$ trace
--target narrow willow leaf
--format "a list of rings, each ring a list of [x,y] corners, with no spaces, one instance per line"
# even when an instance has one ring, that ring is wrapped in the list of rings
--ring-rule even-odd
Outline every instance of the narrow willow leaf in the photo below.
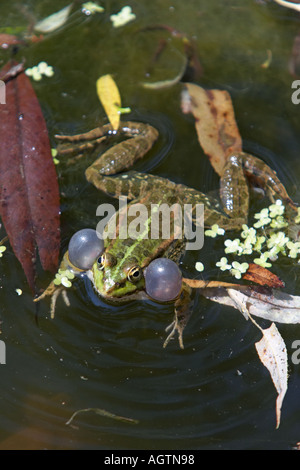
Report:
[[[82,409],[75,412],[73,414],[70,419],[66,422],[66,425],[70,425],[74,418],[79,414],[89,412],[93,412],[101,416],[110,418],[112,419],[130,423],[131,424],[137,424],[138,420],[117,415],[107,411],[103,409],[95,408],[88,408],[86,409]]]
[[[55,30],[64,25],[67,20],[73,5],[73,3],[71,3],[71,4],[45,18],[37,23],[34,27],[35,30],[42,33],[49,33]]]
[[[1,218],[11,245],[16,256],[21,263],[31,289],[35,292],[36,258],[37,247],[43,269],[55,272],[58,264],[60,240],[60,217],[59,190],[56,172],[51,154],[51,150],[47,128],[39,103],[29,79],[24,73],[14,74],[13,70],[19,70],[19,64],[9,63],[1,70],[0,77],[11,77],[6,84],[6,105],[0,107],[0,210]]]
[[[285,344],[275,324],[272,323],[271,327],[262,331],[263,336],[261,340],[255,344],[260,360],[269,371],[275,387],[278,393],[278,396],[276,402],[276,428],[277,430],[280,424],[282,402],[287,390],[287,382],[288,378],[287,367],[287,352]]]
[[[296,10],[296,11],[300,12],[300,5],[297,3],[292,2],[284,0],[274,0],[277,4],[281,5],[281,6]]]
[[[114,130],[117,130],[119,127],[120,119],[120,115],[119,108],[121,108],[121,99],[119,91],[117,86],[114,80],[111,75],[107,74],[99,78],[96,83],[96,87],[98,96],[101,102],[107,116]]]

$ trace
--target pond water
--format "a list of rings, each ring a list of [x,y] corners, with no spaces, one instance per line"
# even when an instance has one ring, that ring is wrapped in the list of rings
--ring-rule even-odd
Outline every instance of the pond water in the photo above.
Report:
[[[289,359],[289,386],[283,405],[280,429],[275,430],[275,408],[276,392],[268,372],[258,358],[254,344],[262,337],[257,328],[235,310],[215,304],[197,294],[193,314],[184,334],[185,350],[180,350],[175,340],[164,350],[165,327],[172,321],[173,307],[152,302],[134,302],[116,307],[104,304],[94,305],[83,282],[69,293],[70,307],[58,300],[55,319],[50,319],[48,300],[39,305],[37,322],[35,304],[19,264],[9,247],[1,261],[0,288],[1,338],[6,344],[6,364],[0,365],[1,384],[0,399],[0,449],[292,449],[300,439],[300,368],[291,362],[292,342],[300,337],[300,326],[278,325],[287,347]],[[160,130],[160,139],[140,168],[207,192],[218,188],[218,179],[198,143],[192,118],[181,113],[180,105],[181,83],[159,90],[143,88],[140,83],[174,78],[180,71],[183,61],[182,42],[164,29],[147,28],[156,25],[166,25],[183,32],[195,41],[204,74],[196,82],[204,87],[225,89],[231,94],[237,121],[246,149],[265,159],[278,173],[294,199],[300,203],[298,184],[300,175],[299,152],[300,144],[299,119],[300,107],[291,102],[293,78],[287,69],[294,39],[300,29],[300,21],[296,14],[271,2],[248,0],[191,0],[183,2],[179,0],[129,0],[137,20],[114,30],[109,17],[127,3],[117,0],[103,0],[104,13],[87,17],[81,13],[79,3],[64,27],[46,36],[43,41],[18,50],[17,59],[25,58],[28,68],[44,60],[55,68],[55,76],[33,83],[44,113],[52,144],[54,134],[84,132],[107,120],[96,94],[95,83],[99,76],[111,73],[119,85],[124,106],[131,106],[130,119],[151,123]],[[84,171],[89,162],[84,157],[72,167],[62,160],[57,167],[61,194],[62,254],[74,232],[88,226],[95,226],[96,207],[101,203],[112,201],[85,182]],[[32,17],[40,19],[66,6],[66,1],[34,0],[24,2],[3,0],[0,5],[1,27],[25,27]],[[209,277],[218,276],[209,241],[201,252],[188,254],[182,265],[185,275],[200,278],[194,263],[200,260],[209,268]],[[285,279],[287,292],[300,295],[297,267],[280,266],[276,271]],[[76,410],[99,408],[114,414],[137,420],[137,424],[119,421],[90,412],[78,415],[69,426],[65,424]],[[163,39],[167,44],[157,64],[152,62],[155,52]],[[45,288],[51,277],[40,273],[40,285]],[[1,65],[8,60],[10,52],[2,51],[0,55]],[[273,54],[270,66],[262,68],[269,51]],[[16,288],[22,289],[22,296],[17,295]]]

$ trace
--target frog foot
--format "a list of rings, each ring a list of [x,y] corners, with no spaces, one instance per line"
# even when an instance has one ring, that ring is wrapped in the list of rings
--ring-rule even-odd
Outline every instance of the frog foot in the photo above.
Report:
[[[41,300],[47,296],[51,297],[50,311],[50,315],[51,319],[54,319],[55,315],[55,311],[57,299],[58,299],[59,295],[62,295],[64,301],[67,306],[70,306],[70,302],[68,297],[66,288],[62,286],[57,286],[52,282],[48,287],[40,296],[35,298],[33,302],[37,302]]]
[[[170,341],[175,335],[177,330],[178,334],[178,338],[180,349],[184,349],[183,341],[182,334],[183,336],[183,331],[185,327],[186,322],[181,322],[176,313],[173,322],[164,330],[167,332],[171,330],[163,345],[164,349],[166,347]]]

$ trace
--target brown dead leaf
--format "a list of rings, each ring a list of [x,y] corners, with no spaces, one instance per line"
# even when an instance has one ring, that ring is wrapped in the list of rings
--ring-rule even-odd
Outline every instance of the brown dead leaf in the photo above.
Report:
[[[235,119],[234,110],[230,96],[227,91],[217,90],[206,90],[196,85],[187,82],[185,85],[190,96],[190,111],[193,115],[196,121],[196,129],[199,142],[205,152],[208,156],[213,167],[217,173],[221,176],[228,156],[236,152],[242,152],[242,141]]]
[[[243,280],[248,280],[257,284],[274,288],[283,288],[285,285],[283,281],[276,275],[267,269],[254,263],[250,263],[247,272],[243,276]]]

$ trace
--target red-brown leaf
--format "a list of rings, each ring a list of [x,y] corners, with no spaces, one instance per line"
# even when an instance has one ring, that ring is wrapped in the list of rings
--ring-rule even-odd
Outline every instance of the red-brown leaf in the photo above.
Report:
[[[243,280],[244,279],[254,282],[257,284],[274,288],[283,288],[285,285],[283,281],[276,275],[267,269],[261,266],[251,263],[247,271],[243,276]]]
[[[56,172],[53,162],[47,129],[38,100],[27,76],[23,72],[6,82],[6,104],[0,106],[0,214],[12,247],[16,256],[22,265],[31,289],[35,292],[36,256],[37,247],[43,269],[54,272],[58,264],[60,238],[59,221],[59,191]],[[1,70],[0,77],[5,75],[14,64],[8,64]]]

